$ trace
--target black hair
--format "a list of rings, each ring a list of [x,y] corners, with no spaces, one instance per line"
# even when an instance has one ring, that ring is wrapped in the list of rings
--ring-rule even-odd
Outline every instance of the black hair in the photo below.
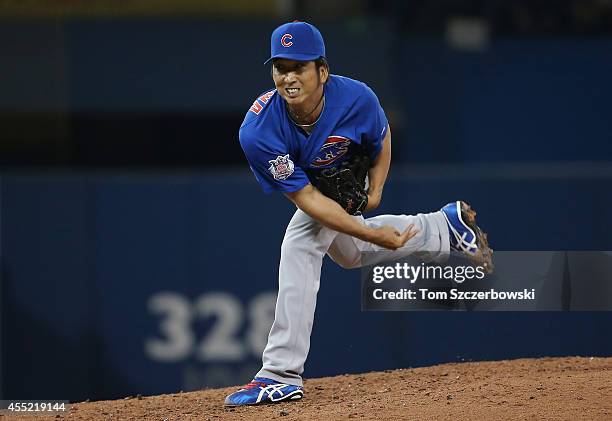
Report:
[[[316,68],[318,72],[318,69],[323,66],[327,68],[329,74],[330,69],[329,64],[325,57],[321,57],[316,60],[315,61]]]
[[[322,66],[327,68],[328,72],[330,71],[330,67],[328,62],[326,58],[324,57],[319,57],[318,59],[314,60],[314,62],[316,66],[317,71]],[[272,64],[273,66],[278,59],[276,58],[274,59],[272,59]]]
[[[319,83],[320,81],[320,74],[319,69],[324,66],[327,70],[328,75],[328,79],[323,83],[327,83],[327,82],[331,76],[330,71],[329,64],[326,59],[325,57],[321,57],[314,61],[315,63],[317,74],[318,79],[319,77]]]

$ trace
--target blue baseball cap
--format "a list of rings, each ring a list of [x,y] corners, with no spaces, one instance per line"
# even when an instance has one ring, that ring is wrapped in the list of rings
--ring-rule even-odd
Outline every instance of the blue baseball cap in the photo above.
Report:
[[[276,58],[281,58],[299,61],[307,61],[316,60],[322,57],[325,58],[325,47],[322,35],[316,27],[306,22],[294,21],[280,26],[273,31],[271,38],[271,57],[263,64],[266,64]]]

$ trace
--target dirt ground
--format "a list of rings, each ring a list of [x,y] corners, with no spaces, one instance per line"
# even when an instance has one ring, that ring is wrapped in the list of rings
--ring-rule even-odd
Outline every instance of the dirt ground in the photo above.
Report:
[[[305,397],[300,401],[250,407],[223,408],[224,396],[234,391],[236,387],[147,397],[129,397],[121,400],[75,403],[67,413],[58,415],[28,416],[2,413],[0,420],[14,419],[18,421],[51,419],[84,420],[211,420],[345,420],[349,419],[384,420],[612,420],[612,358],[593,358],[572,357],[562,358],[521,359],[508,361],[457,363],[429,367],[312,379],[305,381]]]

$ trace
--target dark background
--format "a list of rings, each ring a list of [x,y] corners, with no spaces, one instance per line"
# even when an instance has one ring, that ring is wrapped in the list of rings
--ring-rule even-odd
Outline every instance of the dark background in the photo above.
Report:
[[[237,140],[237,130],[255,96],[273,85],[266,65],[271,30],[294,17],[314,23],[324,34],[331,71],[367,82],[378,95],[393,128],[393,164],[380,213],[413,213],[431,211],[458,197],[472,203],[496,250],[607,250],[611,249],[612,113],[612,5],[607,1],[289,1],[235,2],[158,1],[117,4],[73,0],[52,7],[45,2],[5,2],[0,5],[0,223],[1,290],[0,397],[7,399],[100,399],[245,383],[258,368],[274,297],[280,242],[294,209],[281,195],[264,196],[249,170]],[[359,274],[325,263],[306,377],[457,361],[562,355],[612,355],[611,314],[604,312],[475,313],[463,312],[376,313],[360,311]]]

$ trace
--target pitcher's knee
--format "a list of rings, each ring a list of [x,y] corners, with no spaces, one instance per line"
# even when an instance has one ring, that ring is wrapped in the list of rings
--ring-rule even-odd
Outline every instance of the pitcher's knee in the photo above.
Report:
[[[336,254],[328,254],[333,261],[341,267],[345,269],[352,269],[357,268],[361,266],[361,255],[353,256],[348,256]]]

